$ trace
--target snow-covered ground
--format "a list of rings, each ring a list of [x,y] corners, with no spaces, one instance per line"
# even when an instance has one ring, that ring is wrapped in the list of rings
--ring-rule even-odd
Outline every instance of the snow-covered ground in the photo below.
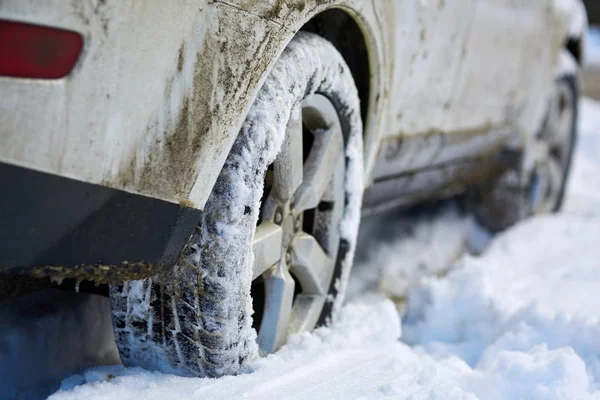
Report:
[[[579,143],[565,209],[562,214],[529,220],[493,239],[489,248],[479,257],[459,254],[481,236],[474,224],[451,204],[442,207],[434,216],[412,218],[396,213],[385,216],[385,233],[395,239],[384,241],[372,241],[358,256],[357,270],[350,288],[350,299],[335,326],[292,337],[281,351],[257,362],[247,374],[219,379],[184,378],[120,366],[94,368],[66,379],[51,399],[221,399],[225,398],[344,399],[358,398],[439,399],[600,399],[600,103],[584,99]],[[378,294],[377,287],[396,299],[408,296],[404,313],[398,313],[398,305]],[[438,274],[418,281],[422,274],[414,274],[415,267]],[[365,220],[364,229],[383,221]],[[385,277],[382,285],[375,277],[379,272]]]

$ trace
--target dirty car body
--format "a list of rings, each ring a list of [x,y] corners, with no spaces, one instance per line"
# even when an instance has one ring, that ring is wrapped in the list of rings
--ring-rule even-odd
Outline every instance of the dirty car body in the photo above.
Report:
[[[305,29],[323,36],[336,46],[350,67],[359,92],[364,128],[365,210],[370,211],[458,193],[502,168],[505,152],[522,149],[539,128],[561,49],[568,44],[580,60],[585,24],[577,24],[576,9],[557,1],[472,0],[458,1],[435,0],[383,1],[344,0],[282,1],[220,0],[132,1],[3,0],[0,4],[0,21],[61,29],[80,35],[84,44],[74,66],[64,77],[49,79],[32,76],[0,76],[0,170],[2,227],[0,231],[0,269],[73,277],[93,278],[102,282],[121,281],[156,272],[155,267],[172,266],[197,222],[221,168],[258,91],[276,59],[297,32]]]

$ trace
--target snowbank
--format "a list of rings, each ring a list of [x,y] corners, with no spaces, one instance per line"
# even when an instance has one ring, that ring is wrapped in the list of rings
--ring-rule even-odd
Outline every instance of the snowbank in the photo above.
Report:
[[[588,398],[588,392],[597,394],[600,369],[600,293],[600,252],[597,245],[600,241],[600,220],[562,215],[539,218],[526,222],[497,238],[482,258],[465,257],[456,270],[443,280],[430,279],[411,293],[408,310],[404,321],[404,341],[442,362],[457,356],[469,366],[457,380],[462,388],[471,391],[483,399],[540,398],[562,398],[581,399]]]
[[[362,220],[358,241],[359,245],[347,296],[348,300],[359,298],[367,291],[378,291],[392,298],[400,300],[406,297],[421,277],[429,275],[444,275],[454,262],[468,249],[481,246],[477,241],[487,243],[485,234],[475,223],[471,217],[460,212],[455,201],[441,202],[435,209],[428,208],[427,212],[414,211],[393,211],[367,217]]]

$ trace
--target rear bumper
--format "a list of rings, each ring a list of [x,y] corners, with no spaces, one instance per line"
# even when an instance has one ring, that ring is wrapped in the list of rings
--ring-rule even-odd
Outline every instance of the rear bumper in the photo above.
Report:
[[[177,260],[181,251],[200,218],[201,211],[160,200],[11,165],[0,162],[0,272],[11,271],[26,272],[31,269],[52,266],[61,267],[67,270],[74,267],[101,265],[109,267],[118,265],[138,263],[161,267],[171,267]]]

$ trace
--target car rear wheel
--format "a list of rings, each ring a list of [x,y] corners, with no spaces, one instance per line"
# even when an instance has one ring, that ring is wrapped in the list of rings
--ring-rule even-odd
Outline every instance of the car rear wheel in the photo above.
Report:
[[[259,92],[206,204],[199,224],[174,268],[152,278],[120,284],[110,288],[115,336],[123,363],[182,375],[215,376],[235,373],[260,353],[271,353],[283,345],[289,334],[312,329],[331,320],[342,299],[356,240],[362,195],[362,126],[357,92],[349,70],[341,56],[330,43],[313,34],[299,33],[286,48]]]
[[[566,186],[569,175],[576,140],[577,128],[578,104],[580,92],[576,67],[576,63],[572,56],[565,51],[562,56],[561,73],[557,76],[546,114],[544,124],[527,150],[533,155],[534,162],[531,171],[526,173],[521,170],[510,170],[491,182],[475,189],[470,196],[472,209],[479,223],[493,231],[502,231],[520,220],[529,216],[556,212],[560,210],[564,199]]]

